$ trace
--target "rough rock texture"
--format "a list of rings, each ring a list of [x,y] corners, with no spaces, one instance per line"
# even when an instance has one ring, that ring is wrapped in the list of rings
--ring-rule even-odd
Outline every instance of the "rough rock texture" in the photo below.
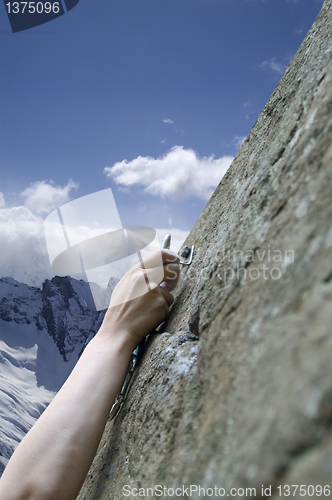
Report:
[[[332,104],[332,0],[325,0],[322,10],[228,171],[210,200],[187,239],[187,244],[195,244],[197,251],[192,265],[182,270],[175,305],[162,333],[149,340],[148,347],[124,408],[115,421],[108,423],[97,455],[78,498],[86,500],[123,499],[123,485],[148,489],[160,484],[168,488],[194,484],[205,488],[224,487],[227,495],[230,488],[256,488],[256,497],[262,497],[261,487],[272,486],[272,497],[279,498],[277,486],[291,484],[332,485]],[[302,497],[298,490],[293,498],[309,498],[311,491]]]

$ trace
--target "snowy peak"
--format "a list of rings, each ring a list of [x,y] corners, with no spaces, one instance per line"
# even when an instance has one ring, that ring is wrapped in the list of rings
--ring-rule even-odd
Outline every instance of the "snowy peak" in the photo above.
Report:
[[[79,354],[91,336],[91,332],[96,332],[100,324],[101,313],[96,311],[88,282],[78,281],[68,276],[64,277],[56,276],[50,280],[46,280],[42,289],[42,298],[43,306],[41,312],[41,316],[48,332],[57,346],[59,351],[63,357],[64,361],[68,361],[68,358],[77,347],[78,343],[80,345]]]
[[[68,305],[68,299],[74,298],[80,304],[82,311],[87,308],[95,311],[95,307],[88,283],[82,280],[77,280],[68,276],[62,277],[56,276],[49,280],[45,281],[42,286],[42,292],[43,300],[56,295],[61,294],[61,295]]]
[[[42,305],[42,294],[40,289],[21,283],[12,278],[2,278],[0,281],[0,319],[7,321],[14,321],[18,324],[29,324],[33,322],[38,323],[38,318]]]
[[[86,345],[98,330],[104,315],[104,311],[96,311],[89,284],[83,281],[78,281],[70,277],[61,277],[57,276],[44,282],[42,289],[26,285],[11,278],[0,278],[0,474],[17,445],[57,392],[68,376]]]

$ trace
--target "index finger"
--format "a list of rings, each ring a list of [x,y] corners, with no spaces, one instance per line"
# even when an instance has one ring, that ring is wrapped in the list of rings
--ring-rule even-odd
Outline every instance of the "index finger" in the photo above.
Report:
[[[174,252],[170,250],[166,249],[160,249],[143,258],[143,260],[138,264],[139,268],[144,266],[145,269],[152,269],[165,264],[172,263],[179,263],[180,257]]]
[[[178,254],[175,252],[171,250],[167,249],[161,249],[163,263],[165,264],[170,263],[176,263],[178,264],[180,262],[180,258]]]

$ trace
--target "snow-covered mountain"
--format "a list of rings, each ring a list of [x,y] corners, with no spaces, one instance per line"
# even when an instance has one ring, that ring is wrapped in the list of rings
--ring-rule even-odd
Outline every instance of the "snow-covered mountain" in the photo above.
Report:
[[[88,283],[68,277],[55,276],[43,283],[42,289],[26,285],[11,278],[0,279],[0,475],[16,446],[49,403],[68,376],[87,343],[98,330],[105,312],[96,310]]]

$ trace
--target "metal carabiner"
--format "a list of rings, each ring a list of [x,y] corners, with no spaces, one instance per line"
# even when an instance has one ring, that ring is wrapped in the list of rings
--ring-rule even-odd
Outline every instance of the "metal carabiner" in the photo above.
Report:
[[[130,385],[131,380],[135,369],[139,360],[143,353],[146,339],[144,338],[142,342],[137,346],[132,355],[129,364],[125,378],[122,386],[120,392],[116,398],[109,415],[112,421],[118,413],[122,407],[125,401]]]
[[[179,253],[180,255],[184,260],[180,261],[179,263],[183,265],[189,265],[192,263],[194,252],[194,245],[190,246],[185,245],[180,249]],[[161,248],[168,249],[170,249],[171,239],[171,234],[167,233],[164,238]]]

